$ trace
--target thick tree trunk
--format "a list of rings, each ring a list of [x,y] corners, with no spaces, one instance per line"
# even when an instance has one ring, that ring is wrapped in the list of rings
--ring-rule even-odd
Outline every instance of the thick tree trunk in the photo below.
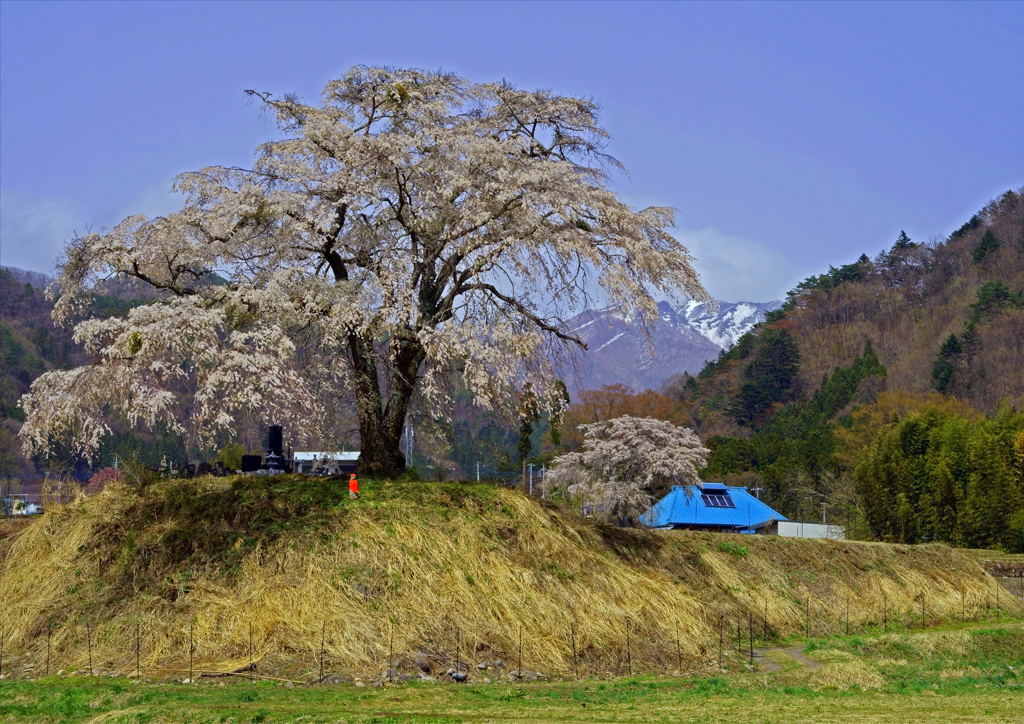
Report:
[[[397,438],[379,433],[380,427],[377,420],[366,420],[360,419],[361,450],[358,467],[358,471],[360,475],[378,478],[394,478],[399,476],[404,472],[406,461],[400,447],[400,437]]]
[[[393,365],[390,382],[390,393],[386,401],[382,396],[378,374],[378,358],[371,342],[356,335],[350,335],[349,344],[355,377],[361,451],[358,468],[360,474],[375,477],[394,478],[404,473],[406,461],[400,446],[409,404],[420,368],[425,357],[422,348],[415,342],[403,343]]]

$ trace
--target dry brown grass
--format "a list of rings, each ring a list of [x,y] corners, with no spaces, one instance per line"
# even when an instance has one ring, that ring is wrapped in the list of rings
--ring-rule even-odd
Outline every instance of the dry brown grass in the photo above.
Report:
[[[811,635],[839,634],[845,632],[848,606],[851,631],[882,624],[920,624],[922,597],[925,623],[979,617],[995,608],[997,584],[972,555],[943,545],[914,546],[822,540],[807,540],[760,536],[727,536],[678,531],[670,534],[672,543],[662,547],[655,557],[662,568],[673,572],[681,583],[687,583],[704,602],[709,612],[725,616],[727,620],[746,619],[751,612],[761,624],[766,615],[769,628],[783,635],[805,632],[809,613]],[[719,542],[726,539],[749,548],[747,557],[718,551]],[[1003,589],[998,602],[1003,611],[1019,613],[1023,606]]]
[[[873,689],[880,689],[886,682],[885,678],[873,667],[863,661],[851,660],[824,664],[821,668],[810,673],[807,680],[807,685],[811,688],[819,691],[829,689],[846,690],[856,687],[864,690]]]
[[[571,630],[575,636],[581,674],[625,673],[630,659],[634,671],[672,671],[677,667],[676,624],[685,668],[698,670],[714,659],[719,615],[762,615],[767,601],[768,623],[778,633],[789,634],[803,629],[807,596],[812,600],[813,633],[837,630],[849,595],[852,626],[880,621],[883,592],[891,613],[919,610],[918,593],[925,592],[928,616],[947,619],[960,616],[960,590],[967,592],[967,615],[981,612],[994,584],[974,559],[942,546],[915,547],[731,536],[750,550],[745,558],[717,550],[722,536],[677,532],[658,533],[599,528],[512,491],[484,487],[407,484],[417,494],[405,496],[399,484],[364,485],[363,499],[328,510],[317,526],[262,538],[247,549],[243,535],[218,554],[226,561],[236,552],[238,564],[168,559],[160,543],[175,526],[174,511],[150,514],[137,493],[119,487],[50,511],[0,546],[0,623],[5,631],[5,665],[44,667],[50,625],[53,670],[87,667],[87,627],[91,627],[94,667],[106,671],[134,672],[136,625],[141,632],[141,665],[150,674],[181,675],[187,666],[190,626],[194,634],[196,671],[231,671],[249,664],[250,625],[254,658],[262,671],[308,676],[317,671],[322,631],[327,671],[378,672],[386,668],[392,635],[396,661],[420,652],[444,669],[458,656],[463,661],[504,659],[508,670],[518,666],[519,630],[523,630],[523,668],[567,675],[573,671]],[[225,482],[188,483],[200,494],[216,495]],[[150,498],[168,495],[176,482],[146,492]]]

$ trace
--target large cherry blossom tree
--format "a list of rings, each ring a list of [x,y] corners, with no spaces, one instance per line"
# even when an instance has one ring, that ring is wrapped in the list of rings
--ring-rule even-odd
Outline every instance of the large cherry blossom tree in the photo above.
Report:
[[[28,418],[21,433],[28,449],[41,451],[68,431],[81,453],[95,451],[107,429],[104,416],[115,410],[134,425],[164,424],[208,444],[245,412],[313,431],[320,422],[325,392],[350,390],[356,402],[364,471],[394,475],[404,464],[399,442],[413,395],[428,409],[444,414],[446,382],[457,375],[482,406],[512,406],[526,383],[544,400],[554,400],[555,370],[583,343],[565,322],[586,305],[594,288],[644,323],[656,319],[655,293],[707,299],[685,248],[670,233],[674,210],[657,206],[635,211],[609,189],[609,175],[622,167],[604,151],[609,134],[598,123],[598,106],[590,99],[519,90],[505,83],[474,84],[449,73],[358,66],[326,85],[319,105],[250,91],[279,124],[280,138],[259,146],[252,169],[211,167],[177,177],[175,188],[186,197],[181,210],[164,218],[129,217],[114,229],[72,238],[59,265],[55,319],[70,325],[93,359],[84,367],[42,375],[22,402]],[[97,284],[112,277],[132,279],[153,291],[152,300],[115,319],[80,319],[80,311]]]

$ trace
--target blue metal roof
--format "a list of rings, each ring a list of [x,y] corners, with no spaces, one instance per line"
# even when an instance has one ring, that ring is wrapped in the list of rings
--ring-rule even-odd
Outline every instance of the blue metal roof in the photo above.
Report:
[[[687,486],[674,486],[669,494],[640,517],[641,522],[655,528],[666,528],[678,525],[734,527],[738,529],[760,528],[773,521],[788,520],[782,515],[748,493],[746,487],[730,487],[720,483],[703,483],[703,490]],[[735,507],[711,507],[705,503],[702,494],[727,494]]]

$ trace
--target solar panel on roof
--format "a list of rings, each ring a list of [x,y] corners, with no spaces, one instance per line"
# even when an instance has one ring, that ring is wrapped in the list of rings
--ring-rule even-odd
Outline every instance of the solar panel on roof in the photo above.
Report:
[[[725,491],[711,491],[702,493],[702,500],[707,507],[718,508],[735,508],[735,503]]]

